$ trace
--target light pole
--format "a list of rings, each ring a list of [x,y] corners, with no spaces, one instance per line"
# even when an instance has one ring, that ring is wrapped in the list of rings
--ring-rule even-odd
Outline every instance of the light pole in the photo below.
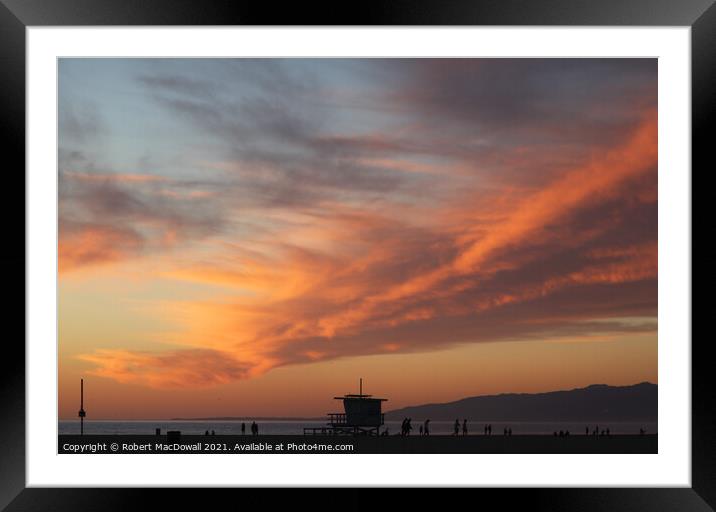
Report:
[[[83,424],[86,413],[83,407],[83,379],[81,379],[81,406],[78,414],[80,419],[81,425],[81,435],[83,435]]]

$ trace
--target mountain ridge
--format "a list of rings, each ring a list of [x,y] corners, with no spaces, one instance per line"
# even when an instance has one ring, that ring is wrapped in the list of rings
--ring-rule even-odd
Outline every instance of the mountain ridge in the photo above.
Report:
[[[449,420],[457,418],[512,421],[618,421],[643,420],[656,421],[658,414],[658,385],[646,381],[635,384],[623,386],[613,386],[605,384],[593,384],[585,387],[537,393],[506,393],[468,397],[449,402],[414,405],[385,412],[386,419],[395,420],[405,417],[428,418],[435,420]]]

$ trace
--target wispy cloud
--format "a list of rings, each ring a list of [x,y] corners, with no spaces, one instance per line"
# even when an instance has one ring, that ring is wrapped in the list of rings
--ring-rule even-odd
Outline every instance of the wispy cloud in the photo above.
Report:
[[[231,354],[211,350],[193,349],[156,354],[118,350],[100,350],[92,354],[80,355],[81,359],[97,365],[91,374],[116,380],[120,382],[144,385],[159,388],[181,388],[190,383],[192,387],[210,387],[246,377],[249,367],[234,360]]]
[[[151,182],[166,181],[165,177],[154,175],[141,174],[103,173],[96,173],[69,171],[65,171],[62,178],[99,183],[146,183]]]
[[[62,234],[58,249],[59,272],[63,273],[85,267],[104,263],[121,261],[134,256],[141,252],[144,245],[144,238],[133,229],[100,224],[71,222],[64,220],[62,224]]]
[[[178,327],[162,340],[183,347],[167,352],[102,351],[81,356],[96,366],[96,375],[157,387],[210,386],[257,375],[279,366],[357,355],[435,350],[463,343],[610,335],[655,331],[657,263],[656,240],[657,177],[656,64],[649,60],[486,60],[324,62],[319,76],[304,61],[242,61],[240,66],[206,63],[203,72],[137,73],[133,80],[153,105],[202,139],[190,171],[124,172],[65,149],[65,169],[61,168],[60,267],[67,279],[80,269],[135,258],[162,258],[161,271],[146,277],[198,283],[215,288],[215,299],[165,301],[156,305]],[[335,98],[350,98],[343,109]]]

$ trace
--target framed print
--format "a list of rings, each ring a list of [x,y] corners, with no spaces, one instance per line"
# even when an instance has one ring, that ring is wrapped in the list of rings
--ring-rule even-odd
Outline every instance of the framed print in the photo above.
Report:
[[[3,377],[2,505],[13,510],[135,506],[140,493],[117,487],[530,487],[501,500],[549,509],[710,510],[715,502],[713,397],[703,342],[691,340],[691,168],[706,160],[707,112],[713,109],[715,9],[708,0],[675,6],[630,2],[599,6],[558,1],[535,3],[382,4],[348,19],[314,7],[276,12],[240,5],[157,2],[134,8],[118,3],[3,1],[3,122],[12,168],[13,190],[25,189],[25,224],[14,221],[21,206],[5,202],[10,233],[25,250],[8,253],[8,266],[25,268],[24,301],[10,301],[8,318],[25,316],[22,338]]]

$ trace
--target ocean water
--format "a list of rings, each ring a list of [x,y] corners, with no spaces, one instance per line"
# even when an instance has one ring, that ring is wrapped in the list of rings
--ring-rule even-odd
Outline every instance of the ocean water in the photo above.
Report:
[[[151,420],[129,421],[99,420],[91,421],[85,420],[84,425],[84,434],[96,434],[153,435],[157,427],[164,433],[168,430],[175,430],[187,435],[200,435],[213,430],[217,435],[226,434],[241,434],[241,421],[193,421]],[[551,435],[555,432],[568,431],[573,435],[584,435],[587,426],[592,430],[597,426],[593,423],[556,422],[505,422],[484,420],[480,421],[468,422],[468,435],[482,435],[485,424],[492,424],[492,435],[502,435],[505,428],[512,428],[512,435]],[[322,427],[326,425],[325,421],[267,420],[256,422],[259,426],[259,434],[284,435],[302,435],[304,427]],[[611,434],[639,434],[639,429],[644,428],[650,434],[657,434],[657,422],[612,422],[598,425],[600,430],[609,428]],[[431,435],[449,435],[453,433],[454,421],[430,421],[430,431]],[[80,434],[80,420],[63,420],[58,422],[58,434]],[[390,434],[400,433],[400,421],[387,421],[382,430],[387,428]],[[413,435],[418,434],[420,422],[413,420]],[[249,435],[251,420],[246,420],[246,431]]]

